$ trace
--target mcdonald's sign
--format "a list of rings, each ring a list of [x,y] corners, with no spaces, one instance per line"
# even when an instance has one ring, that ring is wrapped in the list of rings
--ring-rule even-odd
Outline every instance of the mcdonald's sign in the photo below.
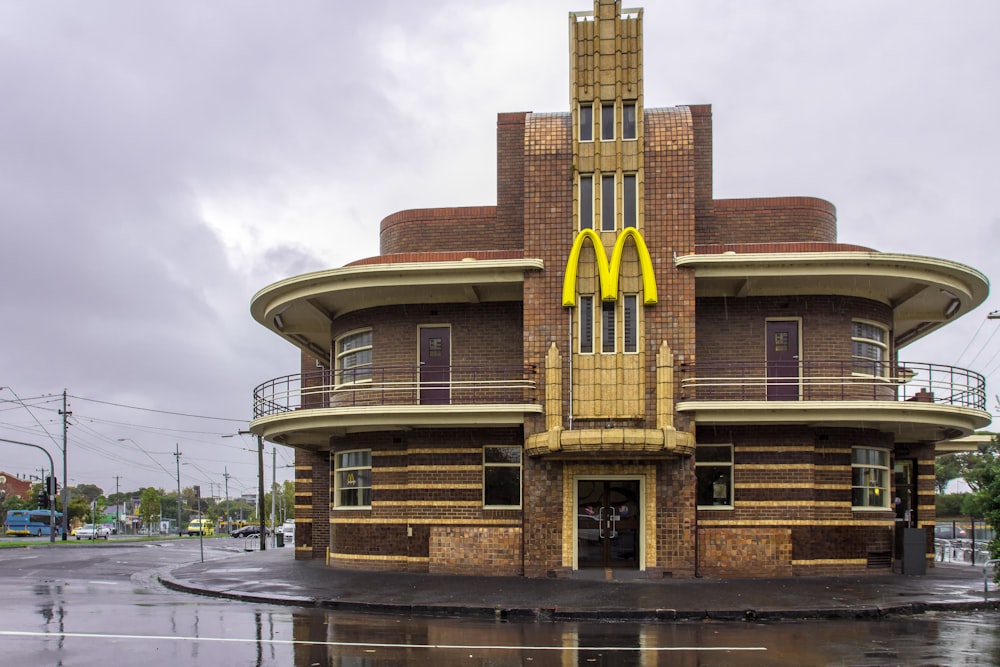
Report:
[[[594,248],[598,269],[598,274],[602,301],[613,301],[617,299],[619,279],[623,252],[626,240],[631,238],[634,243],[640,264],[645,306],[657,303],[656,283],[651,259],[645,242],[638,230],[633,227],[626,227],[617,238],[611,255],[610,264],[599,235],[592,229],[584,229],[579,232],[573,243],[567,263],[563,286],[562,303],[564,307],[576,307],[576,283],[579,260],[584,242],[589,239]]]

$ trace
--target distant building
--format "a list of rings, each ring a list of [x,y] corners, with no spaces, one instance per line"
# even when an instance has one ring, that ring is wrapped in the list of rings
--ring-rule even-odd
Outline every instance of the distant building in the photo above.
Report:
[[[934,525],[934,460],[937,446],[989,425],[983,376],[941,364],[900,362],[900,350],[985,302],[989,284],[980,272],[949,260],[884,252],[837,241],[835,206],[814,197],[714,199],[710,106],[644,107],[641,9],[623,9],[617,0],[596,0],[593,11],[570,14],[570,110],[556,113],[501,113],[497,121],[497,205],[400,211],[381,221],[381,254],[338,268],[288,278],[262,289],[251,302],[254,319],[303,351],[301,369],[256,388],[253,433],[296,449],[296,557],[329,559],[334,567],[446,573],[572,577],[587,569],[612,577],[774,576],[887,571],[899,554],[898,527]],[[933,563],[932,531],[927,531],[926,558]]]
[[[15,496],[23,500],[27,501],[31,499],[31,492],[32,482],[28,480],[23,480],[18,478],[14,475],[4,472],[0,472],[0,500]]]

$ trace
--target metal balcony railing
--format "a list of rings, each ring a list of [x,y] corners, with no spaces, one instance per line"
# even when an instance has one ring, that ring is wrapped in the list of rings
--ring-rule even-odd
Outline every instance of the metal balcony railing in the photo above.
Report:
[[[254,418],[307,409],[384,406],[520,404],[535,403],[536,369],[531,365],[509,366],[448,366],[429,368],[416,365],[364,366],[346,370],[324,370],[288,375],[264,382],[254,389]]]
[[[986,410],[985,378],[979,374],[965,369],[944,365],[910,362],[895,364],[855,359],[778,362],[721,361],[679,365],[678,372],[681,390],[680,401],[862,401],[867,400],[924,402]]]

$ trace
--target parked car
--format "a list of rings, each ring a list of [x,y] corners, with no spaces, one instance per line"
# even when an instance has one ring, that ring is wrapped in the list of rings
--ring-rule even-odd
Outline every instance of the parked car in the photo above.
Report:
[[[188,536],[201,535],[207,536],[214,535],[214,526],[211,520],[207,519],[193,519],[189,524],[186,531]]]
[[[276,532],[281,533],[287,541],[294,538],[295,528],[294,519],[288,519],[280,526],[276,528]]]
[[[117,535],[118,531],[116,525],[111,523],[105,523],[101,525],[108,529],[111,535]]]
[[[258,535],[260,531],[260,526],[255,524],[249,524],[231,531],[231,535],[233,538],[246,537],[253,535]]]
[[[107,540],[110,536],[110,530],[103,525],[97,526],[88,523],[76,529],[74,534],[77,540],[83,538],[92,540],[102,538]]]

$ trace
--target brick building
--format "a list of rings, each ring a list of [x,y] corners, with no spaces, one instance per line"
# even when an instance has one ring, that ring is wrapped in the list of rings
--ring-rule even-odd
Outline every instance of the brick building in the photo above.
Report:
[[[497,205],[401,211],[381,221],[380,255],[337,268],[290,278],[262,289],[251,302],[254,319],[303,351],[300,371],[256,388],[254,434],[296,448],[296,557],[327,558],[334,567],[527,576],[758,576],[885,571],[899,554],[899,529],[934,525],[934,455],[987,423],[984,378],[975,372],[929,363],[900,363],[898,351],[984,302],[988,280],[974,269],[942,259],[887,253],[837,242],[835,206],[811,197],[722,200],[712,198],[712,108],[703,105],[648,109],[643,104],[642,10],[623,10],[618,0],[595,0],[593,11],[570,14],[570,110],[556,113],[502,113],[497,118]]]

